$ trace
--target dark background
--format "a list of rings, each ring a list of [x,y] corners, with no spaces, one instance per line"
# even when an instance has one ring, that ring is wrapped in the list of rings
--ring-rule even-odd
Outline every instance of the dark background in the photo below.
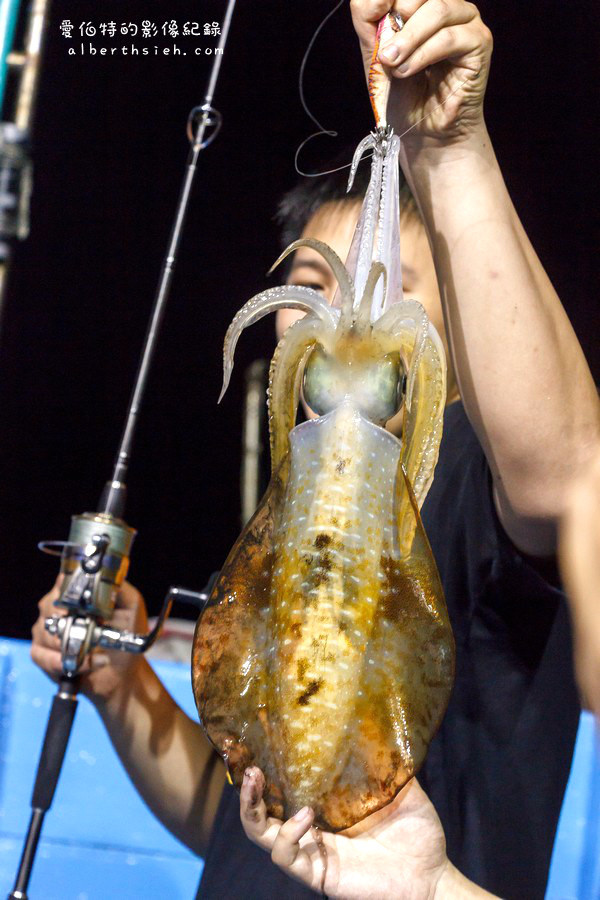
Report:
[[[103,22],[223,21],[225,0],[105,0],[54,0],[34,138],[35,180],[29,240],[17,249],[4,315],[0,343],[0,523],[0,634],[26,637],[36,614],[36,600],[51,584],[57,567],[35,549],[39,539],[67,539],[70,515],[95,508],[103,482],[109,477],[187,157],[186,121],[189,110],[203,99],[212,56],[194,56],[194,47],[216,47],[217,38],[79,38],[80,21]],[[129,574],[155,612],[170,582],[201,589],[209,573],[221,564],[239,529],[239,459],[243,370],[254,358],[272,352],[273,323],[261,322],[240,341],[231,388],[221,408],[216,406],[221,378],[221,346],[228,323],[245,300],[267,285],[264,274],[277,253],[277,231],[272,219],[278,196],[296,181],[293,164],[295,148],[314,128],[301,109],[297,85],[300,63],[310,37],[335,0],[239,0],[214,102],[225,118],[220,136],[202,156],[170,302],[142,416],[129,479],[128,522],[139,529]],[[596,16],[588,4],[556,4],[482,1],[479,6],[496,39],[486,110],[489,127],[509,188],[526,228],[560,295],[599,379],[596,154],[598,135]],[[348,9],[340,10],[319,36],[307,68],[305,90],[313,111],[339,139],[319,138],[302,154],[305,168],[317,170],[346,143],[355,143],[371,128],[371,116]],[[187,56],[129,57],[67,56],[69,45],[79,49],[82,39],[86,46],[179,46]],[[64,18],[77,27],[70,42],[58,30]]]

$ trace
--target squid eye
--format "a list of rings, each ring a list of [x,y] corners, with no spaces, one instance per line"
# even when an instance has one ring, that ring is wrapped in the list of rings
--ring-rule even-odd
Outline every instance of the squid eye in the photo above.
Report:
[[[367,367],[363,370],[358,388],[358,399],[361,410],[370,420],[378,424],[384,424],[398,412],[402,405],[405,391],[406,379],[403,365],[398,354],[389,354],[376,363]]]
[[[304,399],[311,409],[320,416],[329,412],[341,403],[345,394],[343,378],[339,366],[332,357],[317,345],[310,355],[305,368],[303,382]]]

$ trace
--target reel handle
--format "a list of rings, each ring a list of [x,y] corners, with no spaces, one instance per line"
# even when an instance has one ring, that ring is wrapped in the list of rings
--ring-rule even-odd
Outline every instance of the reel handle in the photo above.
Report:
[[[109,649],[137,653],[144,653],[155,643],[170,612],[174,601],[179,600],[202,608],[208,599],[208,593],[191,591],[180,587],[170,587],[166,595],[158,619],[149,633],[143,634],[113,628],[109,625],[99,624],[89,616],[77,615],[55,616],[46,619],[45,626],[50,634],[58,636],[61,641],[61,651],[64,672],[73,674],[79,669],[90,650],[97,646]]]

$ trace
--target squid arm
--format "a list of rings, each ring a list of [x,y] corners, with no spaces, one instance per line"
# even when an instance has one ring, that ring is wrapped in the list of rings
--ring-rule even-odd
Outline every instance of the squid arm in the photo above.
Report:
[[[381,278],[383,285],[383,296],[386,297],[387,291],[387,272],[385,266],[379,262],[374,262],[371,266],[356,318],[356,329],[364,332],[370,324],[371,318],[371,310],[374,294]]]
[[[333,249],[323,242],[312,238],[297,239],[285,249],[270,269],[269,274],[289,255],[300,247],[307,247],[313,249],[323,257],[331,268],[338,285],[336,296],[341,293],[341,314],[338,327],[343,330],[350,325],[355,301],[355,288],[353,280],[347,268]],[[331,316],[336,315],[328,305]]]
[[[393,304],[403,300],[400,246],[400,222],[398,163],[400,140],[388,128],[368,136],[360,143],[354,155],[347,189],[352,186],[357,167],[366,150],[373,149],[370,181],[345,267],[355,272],[356,297],[363,296],[372,261],[382,262],[387,270],[388,290],[385,296],[376,291],[372,297],[371,320],[375,321]]]
[[[433,475],[439,452],[446,392],[446,364],[444,351],[438,334],[430,323],[422,306],[415,301],[406,301],[393,306],[374,326],[374,333],[385,335],[400,351],[407,373],[401,459],[407,476],[414,492],[418,507],[421,508],[433,479]]]
[[[300,392],[300,384],[304,361],[317,342],[324,344],[324,338],[329,334],[333,338],[333,330],[323,328],[323,324],[310,316],[293,323],[286,331],[277,345],[270,367],[268,396],[271,461],[271,472],[276,472],[289,449],[290,441],[289,434],[295,424]]]
[[[374,334],[379,332],[399,350],[407,372],[407,384],[405,397],[400,464],[413,492],[417,508],[421,508],[432,483],[441,440],[446,393],[446,362],[442,343],[436,331],[430,323],[422,306],[414,300],[393,306],[374,326]],[[399,531],[399,544],[404,558],[410,553],[414,536],[414,520],[410,513],[410,498],[405,494],[398,511]]]
[[[222,400],[230,381],[233,365],[235,348],[243,330],[276,310],[286,308],[298,309],[317,318],[325,324],[333,324],[335,319],[331,309],[322,296],[311,288],[300,286],[289,285],[267,289],[251,298],[238,312],[230,324],[224,341],[223,362],[223,384],[218,403]]]

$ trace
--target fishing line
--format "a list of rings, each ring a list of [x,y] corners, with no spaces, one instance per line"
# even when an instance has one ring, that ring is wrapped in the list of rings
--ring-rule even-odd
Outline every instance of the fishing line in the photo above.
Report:
[[[302,177],[315,178],[335,173],[351,167],[353,161],[335,168],[315,173],[309,173],[301,171],[297,164],[298,155],[309,140],[323,133],[333,136],[337,136],[337,132],[331,132],[323,130],[311,135],[300,144],[296,152],[295,159],[295,168],[297,173]],[[467,78],[458,84],[456,88],[449,93],[447,97],[431,110],[424,115],[398,136],[401,139],[439,109],[471,79]],[[371,158],[372,153],[363,155],[361,161]],[[477,76],[480,72],[476,72],[473,77]]]
[[[434,114],[437,110],[444,106],[446,102],[464,86],[472,78],[466,78],[442,101],[430,111],[423,116],[402,133],[399,135],[399,139],[401,139],[418,125],[430,116]],[[472,77],[476,77],[479,75],[479,71],[472,74]]]
[[[304,78],[307,62],[312,49],[318,36],[329,20],[338,10],[344,4],[345,0],[339,0],[317,27],[310,40],[302,60],[299,72],[298,86],[300,101],[303,109],[311,121],[318,127],[319,131],[313,133],[306,137],[297,147],[294,158],[294,167],[297,174],[302,177],[315,178],[335,173],[351,167],[352,162],[330,169],[314,173],[305,172],[299,168],[298,159],[300,154],[304,148],[313,138],[323,135],[335,138],[339,135],[337,131],[324,128],[308,106],[304,91]],[[424,115],[398,136],[401,139],[447,103],[471,78],[467,78],[462,81],[449,93],[447,97],[431,110]],[[369,159],[373,154],[366,154],[362,159]],[[470,77],[477,77],[478,71]]]
[[[298,158],[300,153],[307,143],[314,138],[322,134],[334,138],[338,136],[338,131],[325,129],[308,107],[304,92],[304,75],[309,55],[319,34],[332,16],[343,6],[346,0],[339,0],[317,27],[310,40],[302,60],[299,72],[298,89],[301,104],[306,114],[319,130],[306,138],[301,142],[296,151],[294,159],[294,166],[298,175],[308,177],[316,177],[329,173],[325,172],[313,174],[302,172],[298,165]]]

